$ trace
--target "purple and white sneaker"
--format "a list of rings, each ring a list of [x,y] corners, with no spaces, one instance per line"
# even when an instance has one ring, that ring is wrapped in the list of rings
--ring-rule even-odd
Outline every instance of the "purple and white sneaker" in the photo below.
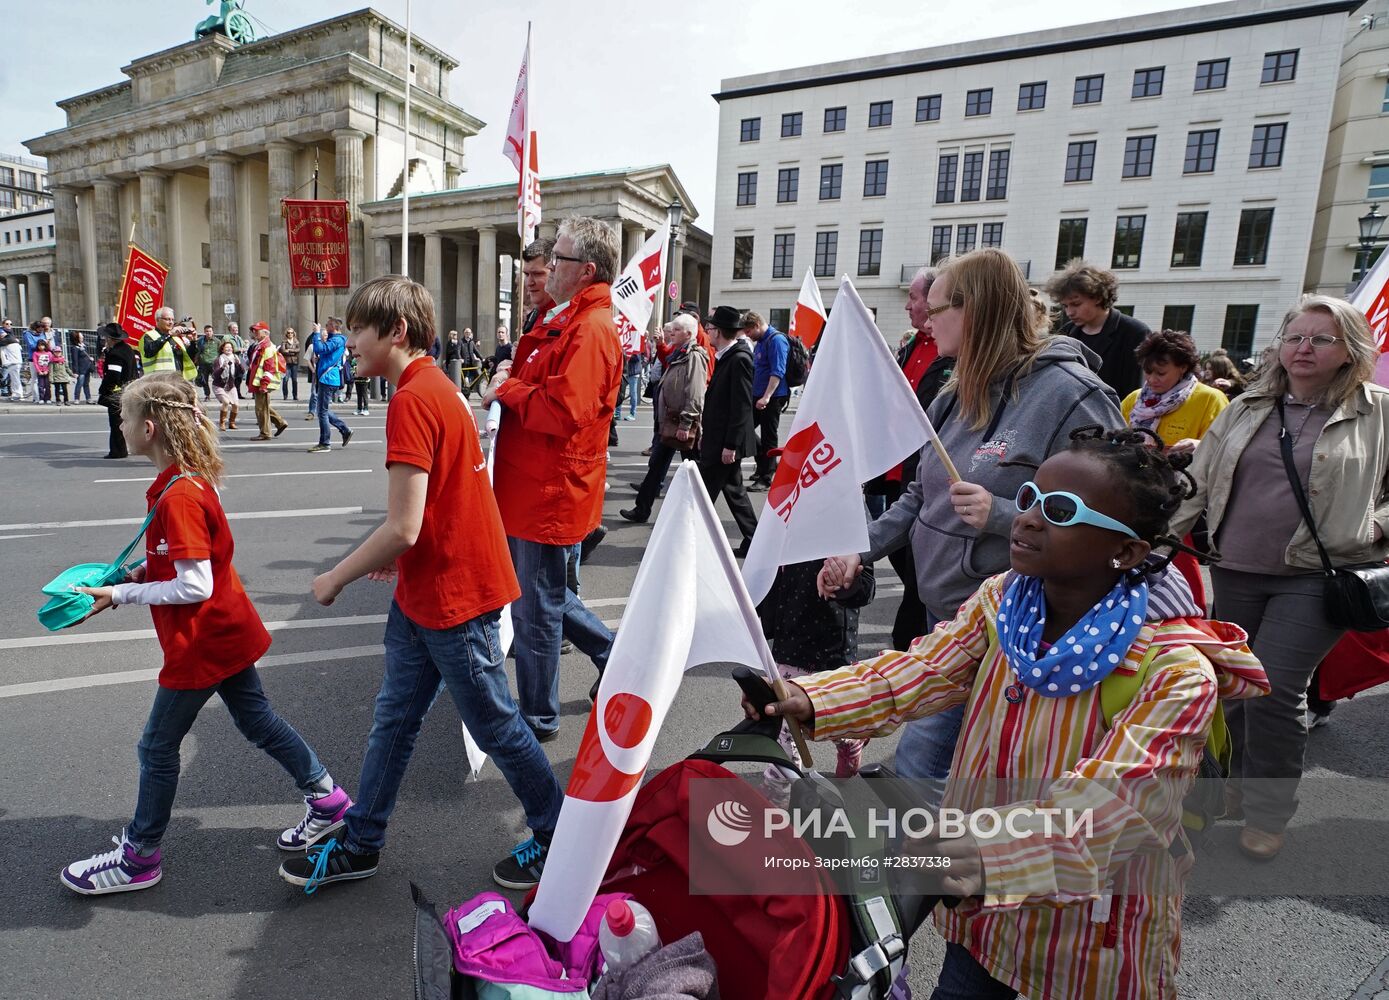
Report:
[[[155,886],[162,878],[161,853],[157,848],[152,855],[144,857],[123,837],[114,839],[117,844],[115,849],[71,864],[60,873],[60,881],[71,890],[84,895],[98,895],[139,890]]]
[[[346,791],[335,784],[332,792],[326,796],[314,797],[305,797],[306,815],[295,827],[282,831],[277,840],[277,846],[283,851],[303,851],[327,837],[331,836],[343,827],[345,814],[353,803]]]

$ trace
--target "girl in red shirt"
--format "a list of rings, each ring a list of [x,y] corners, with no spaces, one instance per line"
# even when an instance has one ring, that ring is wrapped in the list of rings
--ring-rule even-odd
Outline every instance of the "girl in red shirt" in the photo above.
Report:
[[[131,453],[145,455],[160,471],[146,495],[153,514],[145,534],[146,560],[125,583],[110,587],[78,588],[96,598],[92,614],[123,604],[149,604],[164,657],[153,707],[137,750],[141,773],[136,808],[115,849],[72,863],[59,874],[62,883],[77,893],[95,895],[148,888],[162,880],[160,844],[169,823],[179,775],[179,748],[202,707],[217,693],[238,729],[291,773],[308,806],[303,820],[281,833],[276,844],[284,851],[302,851],[340,828],[351,801],[300,735],[273,710],[263,691],[254,665],[272,643],[232,564],[233,541],[216,489],[224,472],[212,425],[201,409],[193,384],[171,371],[135,380],[121,394],[122,431]]]

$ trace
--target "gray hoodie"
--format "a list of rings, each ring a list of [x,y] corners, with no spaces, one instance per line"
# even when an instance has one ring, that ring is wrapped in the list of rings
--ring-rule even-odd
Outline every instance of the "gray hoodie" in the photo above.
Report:
[[[949,479],[929,443],[923,448],[917,474],[907,491],[884,515],[869,526],[870,547],[864,561],[876,560],[908,543],[912,546],[921,601],[934,619],[949,620],[985,579],[1010,568],[1009,533],[1016,514],[1015,495],[1047,457],[1068,447],[1071,430],[1092,424],[1115,430],[1125,426],[1116,395],[1087,364],[1087,349],[1070,338],[1056,337],[1048,343],[1027,375],[1015,381],[1016,399],[1002,400],[1006,378],[997,379],[990,387],[991,427],[974,430],[962,415],[953,392],[943,392],[927,412],[963,480],[986,487],[995,497],[985,528],[980,532],[960,520],[949,500]]]

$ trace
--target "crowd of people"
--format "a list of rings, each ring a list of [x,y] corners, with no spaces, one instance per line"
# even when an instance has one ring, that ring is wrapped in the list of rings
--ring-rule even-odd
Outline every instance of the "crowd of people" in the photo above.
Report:
[[[935,842],[953,861],[941,885],[959,904],[935,913],[948,948],[935,999],[1017,996],[1171,997],[1179,956],[1182,884],[1198,842],[1183,824],[1184,802],[1222,716],[1233,748],[1223,810],[1248,858],[1272,862],[1298,806],[1312,674],[1342,634],[1323,606],[1323,556],[1342,566],[1389,558],[1389,392],[1371,383],[1376,347],[1365,318],[1341,300],[1309,295],[1293,305],[1256,370],[1244,371],[1221,352],[1202,359],[1189,331],[1153,330],[1117,309],[1115,275],[1078,260],[1037,291],[1007,253],[988,247],[922,269],[910,284],[899,364],[958,476],[928,447],[864,487],[869,548],[783,567],[758,610],[790,695],[747,713],[795,718],[812,738],[835,740],[838,777],[857,773],[866,741],[900,731],[893,764],[935,807],[998,808],[998,788],[1031,789],[1032,805],[1100,804],[1092,835]],[[521,803],[531,834],[493,868],[498,885],[525,890],[540,881],[564,796],[543,746],[560,731],[559,667],[566,642],[604,671],[614,636],[579,597],[582,562],[601,532],[610,442],[644,393],[652,402],[648,467],[623,520],[649,522],[675,459],[695,461],[711,499],[725,498],[745,555],[758,523],[750,495],[774,483],[797,343],[752,310],[681,307],[647,345],[624,352],[614,324],[611,284],[621,265],[616,234],[598,219],[572,218],[521,253],[528,310],[514,351],[502,328],[489,358],[468,330],[437,337],[429,293],[405,276],[380,277],[357,288],[344,314],[304,337],[255,324],[251,343],[179,322],[167,308],[135,347],[116,335],[104,353],[99,399],[111,409],[111,453],[144,455],[160,472],[146,499],[165,548],[130,582],[91,590],[97,611],[122,603],[150,603],[166,661],[140,749],[139,803],[115,847],[66,867],[63,884],[86,895],[146,888],[162,878],[161,847],[177,784],[178,747],[205,701],[219,693],[239,728],[288,770],[307,807],[301,822],[279,834],[284,880],[308,889],[374,875],[420,725],[442,687]],[[233,569],[230,531],[217,499],[219,431],[234,428],[242,392],[254,395],[260,441],[284,431],[271,396],[297,397],[296,366],[306,369],[323,451],[352,435],[331,407],[353,386],[359,412],[391,386],[387,447],[388,509],[382,525],[310,587],[324,606],[361,578],[393,582],[382,679],[354,800],[264,699],[254,668],[270,642]],[[858,614],[881,596],[872,567],[886,558],[902,581],[890,651],[859,661]],[[469,397],[501,407],[490,482]],[[1128,704],[1107,709],[1100,693],[1114,671],[1140,678]],[[511,606],[517,694],[509,686],[497,625]],[[53,382],[52,346],[37,340],[22,360]],[[216,396],[216,428],[202,402]],[[224,649],[215,662],[193,650]]]

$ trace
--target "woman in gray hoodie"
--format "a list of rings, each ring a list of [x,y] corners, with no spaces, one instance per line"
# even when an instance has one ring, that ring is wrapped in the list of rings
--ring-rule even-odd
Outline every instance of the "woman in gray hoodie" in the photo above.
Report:
[[[949,261],[928,292],[927,303],[939,352],[957,357],[954,373],[927,413],[962,480],[954,485],[930,445],[923,448],[915,479],[888,511],[869,526],[869,551],[827,560],[819,581],[822,595],[830,596],[856,576],[861,566],[910,543],[914,556],[919,594],[932,623],[950,619],[986,578],[1009,569],[1011,532],[1017,491],[1048,457],[1068,447],[1071,431],[1082,426],[1125,427],[1116,395],[1089,366],[1086,349],[1068,337],[1048,337],[1045,321],[1033,304],[1025,278],[1015,261],[1000,249],[983,248]],[[913,721],[903,728],[894,763],[899,775],[927,782],[935,806],[946,785],[963,707]]]

